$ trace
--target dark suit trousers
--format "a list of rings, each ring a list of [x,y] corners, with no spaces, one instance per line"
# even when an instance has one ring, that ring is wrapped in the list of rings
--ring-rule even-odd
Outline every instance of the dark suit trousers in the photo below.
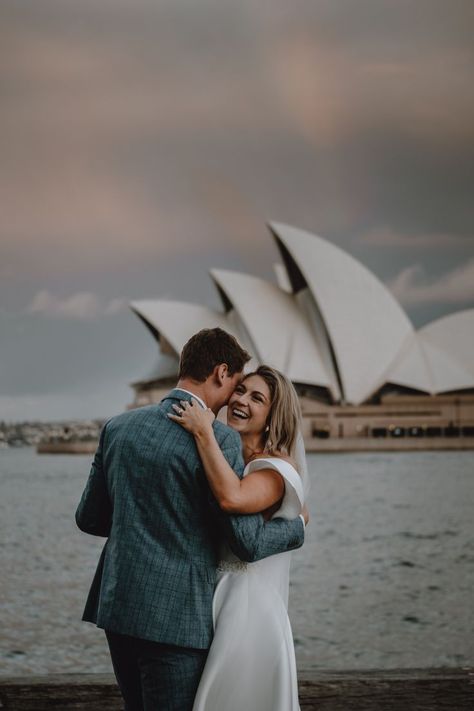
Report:
[[[106,630],[106,634],[116,678],[125,702],[125,711],[192,711],[194,699],[209,650],[187,648],[164,644],[119,634]]]

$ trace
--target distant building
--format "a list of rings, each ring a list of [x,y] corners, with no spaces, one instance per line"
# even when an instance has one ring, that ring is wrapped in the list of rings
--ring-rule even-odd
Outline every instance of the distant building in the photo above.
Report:
[[[252,365],[267,363],[283,371],[293,382],[300,395],[304,419],[304,432],[308,450],[367,449],[474,448],[474,309],[458,312],[437,320],[416,331],[403,309],[391,293],[372,272],[346,252],[321,238],[289,226],[271,223],[270,229],[281,254],[282,265],[277,265],[278,286],[258,277],[226,270],[210,270],[222,302],[222,310],[214,310],[197,304],[160,300],[132,302],[131,307],[153,334],[159,345],[160,356],[156,370],[141,382],[134,383],[135,396],[132,408],[158,401],[175,383],[181,349],[191,335],[202,328],[219,326],[232,333],[253,356]]]

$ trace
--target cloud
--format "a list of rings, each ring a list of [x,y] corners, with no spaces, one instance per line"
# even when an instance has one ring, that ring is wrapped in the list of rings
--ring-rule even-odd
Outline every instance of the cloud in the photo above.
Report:
[[[474,258],[465,264],[452,270],[436,279],[428,279],[421,265],[413,265],[401,271],[399,275],[387,285],[398,300],[405,305],[436,304],[448,303],[458,305],[474,300]]]
[[[358,241],[360,244],[379,247],[422,248],[438,248],[442,249],[452,247],[465,247],[470,245],[473,240],[472,236],[444,233],[426,233],[422,234],[400,233],[386,226],[373,229],[359,237]]]
[[[327,2],[305,3],[307,11],[288,12],[272,25],[275,35],[264,46],[268,53],[267,62],[268,81],[280,100],[280,108],[313,146],[334,146],[347,140],[360,138],[361,133],[378,131],[416,137],[418,141],[438,148],[460,141],[464,144],[472,137],[473,94],[468,90],[472,82],[473,58],[468,29],[472,32],[472,13],[469,4],[457,5],[454,13],[436,0],[418,0],[416,14],[410,1],[360,0],[356,3]]]
[[[282,0],[275,2],[271,12],[253,2],[219,7],[209,0],[198,3],[151,3],[147,0],[111,2],[83,2],[67,8],[54,0],[24,1],[21,12],[11,0],[0,33],[5,59],[0,68],[5,93],[0,120],[0,131],[7,136],[0,166],[1,236],[6,254],[0,260],[17,273],[42,271],[44,281],[73,264],[75,270],[116,272],[119,260],[149,265],[151,259],[175,258],[193,243],[219,249],[223,241],[252,241],[256,226],[269,216],[320,230],[359,231],[359,225],[389,223],[396,231],[415,230],[419,218],[423,230],[460,231],[470,219],[470,147],[473,143],[472,57],[467,17],[469,2],[447,10],[438,0],[419,0],[415,14],[410,4],[362,0],[356,4],[298,1],[291,13]],[[253,199],[252,221],[235,228],[236,209],[227,196],[213,208],[202,187],[205,172]],[[407,134],[412,141],[405,150]]]
[[[60,298],[52,294],[46,290],[40,290],[35,296],[27,308],[27,313],[34,314],[40,314],[55,318],[61,318],[81,320],[95,320],[102,316],[109,316],[121,312],[126,306],[126,301],[123,299],[115,298],[107,302],[95,294],[90,292],[79,292],[65,298]]]

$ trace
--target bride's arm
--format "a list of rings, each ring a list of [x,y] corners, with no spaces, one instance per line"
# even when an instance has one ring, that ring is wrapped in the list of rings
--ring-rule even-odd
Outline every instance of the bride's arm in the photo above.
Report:
[[[214,417],[210,411],[202,409],[194,400],[190,404],[184,401],[181,408],[175,407],[176,412],[180,411],[181,415],[169,415],[170,418],[177,422],[194,435],[198,451],[211,489],[221,509],[227,513],[238,514],[250,514],[264,511],[281,500],[283,496],[285,488],[283,477],[276,471],[272,469],[262,469],[252,473],[241,479],[235,473],[227,462],[216,440],[212,425]]]

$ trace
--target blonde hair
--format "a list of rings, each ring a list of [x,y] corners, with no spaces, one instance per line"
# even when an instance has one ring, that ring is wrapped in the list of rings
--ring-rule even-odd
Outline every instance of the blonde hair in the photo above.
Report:
[[[271,406],[263,436],[264,440],[264,453],[283,453],[293,459],[297,439],[301,424],[301,411],[298,397],[295,388],[289,379],[279,371],[269,366],[261,365],[254,372],[246,374],[243,380],[254,375],[260,376],[266,383],[270,390]]]

